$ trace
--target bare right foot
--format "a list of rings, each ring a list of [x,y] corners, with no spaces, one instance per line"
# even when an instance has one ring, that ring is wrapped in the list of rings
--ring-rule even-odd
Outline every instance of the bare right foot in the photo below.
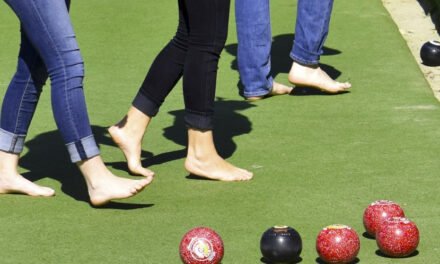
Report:
[[[95,156],[95,157],[76,163],[84,176],[87,186],[91,204],[95,206],[101,206],[113,200],[123,199],[131,197],[143,190],[148,185],[152,182],[153,178],[152,175],[141,180],[134,180],[118,177],[112,174],[106,167],[100,156]]]
[[[91,204],[95,206],[101,206],[113,200],[123,199],[131,197],[143,190],[146,186],[150,184],[154,177],[148,177],[144,179],[140,180],[132,180],[115,176],[110,174],[104,176],[97,181],[92,184],[88,185],[88,191],[90,199]]]
[[[303,86],[315,88],[327,93],[338,93],[343,92],[350,88],[351,84],[347,82],[341,83],[334,80],[325,72],[318,66],[308,66],[302,65],[294,61],[288,76],[288,80],[293,84],[297,86]]]
[[[0,180],[0,194],[18,193],[27,195],[32,196],[40,196],[47,197],[55,195],[55,191],[50,188],[38,185],[28,180],[21,175],[17,173],[9,174],[1,173]]]
[[[154,176],[154,172],[148,169],[143,167],[140,159],[141,155],[141,144],[143,136],[144,130],[140,132],[129,128],[125,123],[126,117],[122,121],[115,125],[110,127],[108,131],[110,135],[113,140],[122,151],[126,159],[129,171],[134,174],[143,176],[147,177]]]

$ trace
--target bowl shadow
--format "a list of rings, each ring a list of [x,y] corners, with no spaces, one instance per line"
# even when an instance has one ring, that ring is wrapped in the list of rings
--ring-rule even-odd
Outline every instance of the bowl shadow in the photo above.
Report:
[[[275,262],[271,261],[264,257],[261,257],[260,261],[261,263],[270,264],[277,264],[277,262]],[[300,257],[299,257],[291,262],[285,263],[286,264],[296,264],[302,262],[303,259]]]
[[[389,256],[383,253],[379,250],[376,250],[375,254],[378,256],[391,259],[402,259],[414,257],[418,255],[419,255],[419,251],[417,250],[416,250],[412,253],[410,255],[401,257],[397,257]]]

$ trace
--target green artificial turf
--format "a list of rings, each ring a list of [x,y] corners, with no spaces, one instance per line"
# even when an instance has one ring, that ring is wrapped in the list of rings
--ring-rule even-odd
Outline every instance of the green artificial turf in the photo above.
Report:
[[[344,224],[354,227],[361,239],[360,263],[434,263],[440,258],[439,235],[440,197],[438,193],[440,164],[439,159],[440,107],[396,27],[379,0],[335,0],[330,32],[321,62],[326,70],[339,80],[349,80],[353,85],[351,92],[339,95],[324,95],[301,91],[294,96],[282,96],[254,103],[246,102],[238,95],[236,61],[236,33],[232,8],[228,41],[219,66],[217,93],[215,138],[218,150],[230,162],[254,172],[254,178],[251,182],[228,183],[193,179],[183,168],[185,154],[186,130],[183,124],[183,104],[181,84],[171,93],[144,139],[144,161],[157,175],[153,183],[144,192],[130,199],[113,203],[102,209],[90,208],[84,183],[78,171],[71,165],[52,117],[49,86],[45,89],[31,127],[20,165],[24,176],[55,189],[58,196],[51,198],[32,198],[21,195],[0,195],[0,263],[54,263],[59,264],[120,263],[179,264],[178,245],[184,233],[196,225],[213,227],[223,238],[225,246],[224,264],[260,264],[259,240],[262,233],[272,225],[290,225],[299,231],[303,239],[302,263],[316,263],[315,238],[322,227],[332,224]],[[154,57],[173,35],[177,25],[176,1],[155,1],[75,0],[72,4],[72,18],[86,66],[85,90],[91,122],[107,165],[116,174],[133,179],[126,171],[123,155],[111,142],[105,129],[120,119],[126,112]],[[362,213],[368,204],[376,199],[391,199],[402,205],[408,217],[417,223],[422,236],[416,257],[393,259],[377,255],[376,241],[363,237]],[[277,80],[287,84],[287,74],[291,62],[288,56],[292,41],[297,1],[272,0],[273,70]],[[0,91],[2,95],[15,69],[19,37],[19,22],[4,2],[0,2]]]

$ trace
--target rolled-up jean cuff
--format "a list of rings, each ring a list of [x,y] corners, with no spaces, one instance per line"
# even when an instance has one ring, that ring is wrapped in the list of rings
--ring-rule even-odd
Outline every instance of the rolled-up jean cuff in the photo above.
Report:
[[[154,102],[145,95],[140,91],[139,91],[135,97],[131,105],[146,115],[150,117],[153,117],[157,115],[160,106],[156,103]]]
[[[86,137],[79,140],[79,141],[66,144],[72,163],[74,163],[91,158],[100,154],[100,151],[97,145],[93,135]]]
[[[243,96],[247,98],[250,97],[259,96],[263,96],[267,95],[271,92],[273,88],[273,84],[274,80],[272,76],[269,76],[267,79],[266,85],[268,86],[254,89],[256,88],[252,88],[250,89],[245,87],[243,92]]]
[[[306,65],[315,65],[319,64],[320,56],[321,55],[313,54],[299,47],[295,46],[294,46],[290,54],[290,57],[295,61],[301,64]]]
[[[268,85],[269,93],[272,92],[274,79],[273,78],[271,75],[268,77]]]
[[[184,117],[185,123],[188,128],[192,128],[198,130],[205,131],[214,129],[213,128],[213,114],[205,114],[197,113],[186,111]]]
[[[319,60],[310,60],[312,61],[305,60],[301,58],[296,56],[291,53],[290,56],[292,60],[302,65],[307,65],[305,66],[313,65],[317,65],[319,64]]]
[[[26,135],[18,135],[7,131],[0,128],[0,150],[1,150],[5,152],[17,154],[21,153],[23,151],[24,143]]]

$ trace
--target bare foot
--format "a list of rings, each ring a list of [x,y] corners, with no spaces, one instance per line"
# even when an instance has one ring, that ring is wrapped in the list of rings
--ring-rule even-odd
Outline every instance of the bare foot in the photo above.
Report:
[[[305,66],[295,62],[293,62],[291,69],[288,76],[288,80],[293,84],[297,86],[303,86],[315,88],[327,93],[338,93],[343,92],[350,88],[351,84],[347,82],[341,83],[334,80],[325,72],[318,66]]]
[[[272,96],[289,94],[292,92],[293,88],[294,87],[287,86],[283,84],[278,83],[274,81],[273,84],[273,86],[269,94],[262,96],[257,96],[247,97],[246,100],[251,101],[255,101],[259,100]]]
[[[248,171],[234,166],[217,155],[212,155],[205,157],[197,158],[193,156],[188,156],[185,161],[185,166],[186,170],[192,174],[202,177],[214,180],[225,181],[246,181],[252,179],[253,175],[252,173]]]
[[[153,177],[149,177],[141,180],[132,180],[119,177],[112,175],[106,175],[100,179],[100,181],[93,183],[88,186],[88,191],[90,199],[91,204],[95,206],[101,206],[113,200],[124,199],[133,196],[143,190],[153,179]]]
[[[137,175],[141,175],[146,177],[153,176],[154,172],[148,169],[143,167],[140,159],[141,155],[141,144],[143,136],[143,133],[135,132],[128,127],[123,124],[124,120],[109,128],[108,131],[112,139],[116,143],[123,153],[127,161],[128,168],[130,172]]]
[[[210,179],[224,181],[243,181],[250,180],[253,176],[252,172],[236,167],[223,159],[217,153],[213,142],[212,131],[201,131],[192,129],[188,129],[188,154],[185,163],[186,170],[191,173],[198,176]]]
[[[17,193],[25,194],[31,196],[42,196],[46,197],[55,195],[55,191],[50,188],[41,186],[34,183],[28,180],[18,173],[17,167],[18,169],[19,154],[11,153],[0,151],[0,194]]]
[[[91,204],[95,206],[100,206],[106,204],[112,200],[123,199],[133,196],[141,191],[152,182],[153,178],[152,175],[141,180],[134,180],[118,177],[112,174],[105,166],[100,156],[96,156],[87,160],[78,162],[77,164],[86,181]]]
[[[31,196],[40,196],[47,197],[55,195],[55,191],[50,188],[38,185],[28,180],[21,175],[17,173],[9,174],[1,173],[0,180],[0,194],[16,193],[25,194]]]

